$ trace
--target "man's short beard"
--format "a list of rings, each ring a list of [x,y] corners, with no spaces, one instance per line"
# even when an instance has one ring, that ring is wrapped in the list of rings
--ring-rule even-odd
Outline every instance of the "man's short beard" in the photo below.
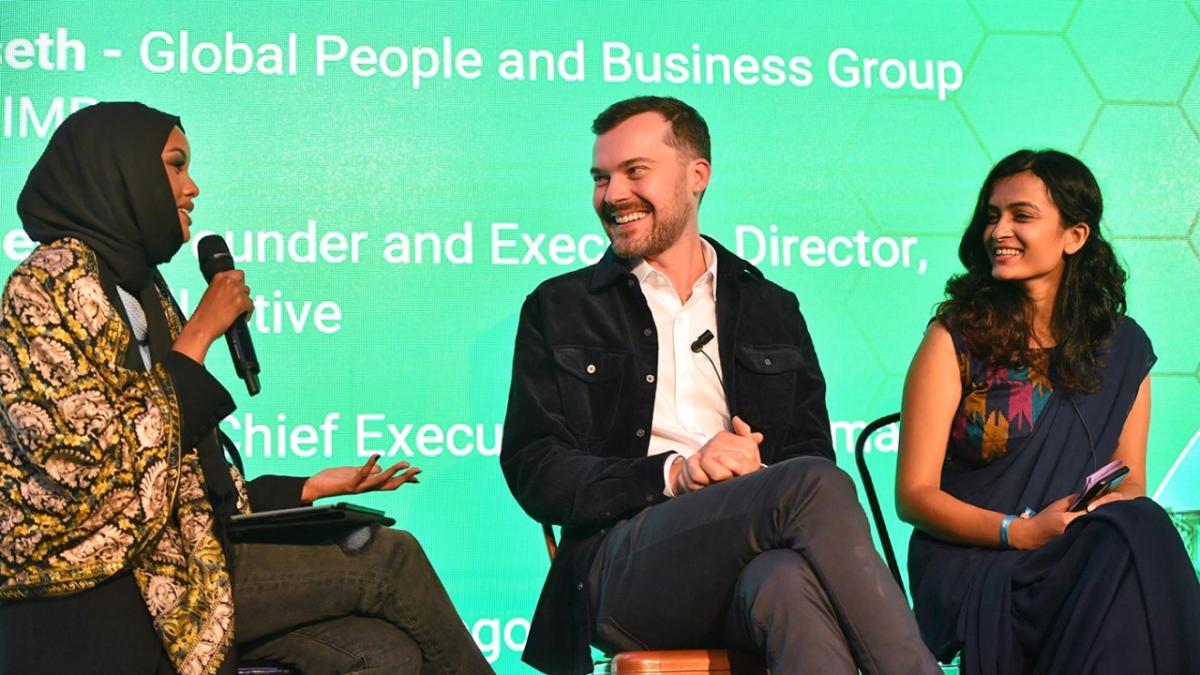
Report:
[[[671,214],[663,214],[655,209],[649,211],[655,222],[650,231],[643,239],[635,240],[609,235],[615,253],[624,258],[653,258],[659,256],[677,242],[686,228],[691,214],[687,205],[688,193],[683,189],[676,197],[675,204],[678,208],[671,209]]]
[[[644,238],[636,239],[625,237],[610,238],[615,253],[624,258],[653,258],[661,254],[672,246],[680,237],[686,226],[687,220],[683,217],[678,217],[668,221],[656,220],[650,231]]]

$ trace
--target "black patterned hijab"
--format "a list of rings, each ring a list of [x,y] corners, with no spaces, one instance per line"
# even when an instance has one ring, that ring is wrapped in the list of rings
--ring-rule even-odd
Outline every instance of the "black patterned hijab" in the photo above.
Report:
[[[184,243],[175,201],[161,158],[162,150],[173,128],[181,125],[179,118],[138,103],[99,103],[71,114],[55,132],[41,158],[33,168],[16,204],[26,231],[34,241],[45,243],[69,236],[86,242],[114,275],[117,284],[136,295],[152,283],[156,266],[169,261]]]

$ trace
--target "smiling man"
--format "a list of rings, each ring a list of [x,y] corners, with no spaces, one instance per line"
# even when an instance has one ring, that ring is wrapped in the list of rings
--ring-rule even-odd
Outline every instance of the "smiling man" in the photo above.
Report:
[[[527,298],[521,313],[500,463],[520,505],[539,522],[562,525],[562,542],[539,601],[523,659],[546,673],[590,673],[589,643],[611,652],[641,649],[725,647],[762,656],[774,673],[940,673],[921,641],[905,601],[873,547],[851,479],[834,465],[823,377],[795,297],[699,231],[698,209],[712,172],[708,126],[693,108],[673,98],[641,97],[615,103],[593,122],[593,204],[612,245],[597,264],[544,282]]]

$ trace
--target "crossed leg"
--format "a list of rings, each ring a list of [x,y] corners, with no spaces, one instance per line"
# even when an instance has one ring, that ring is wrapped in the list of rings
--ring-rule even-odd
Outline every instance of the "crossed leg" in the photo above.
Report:
[[[922,641],[908,605],[873,547],[866,519],[858,502],[852,480],[827,459],[797,458],[656,505],[613,527],[603,541],[589,577],[589,598],[595,620],[594,641],[603,648],[626,650],[652,648],[751,647],[766,659],[774,673],[852,672],[855,666],[867,673],[941,673]]]

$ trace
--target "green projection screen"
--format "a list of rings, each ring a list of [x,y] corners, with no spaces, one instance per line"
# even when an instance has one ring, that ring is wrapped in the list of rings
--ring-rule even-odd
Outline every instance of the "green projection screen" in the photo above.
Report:
[[[822,360],[839,462],[853,474],[852,441],[866,422],[898,408],[903,375],[947,277],[959,269],[954,251],[989,165],[1019,147],[1053,147],[1081,156],[1097,174],[1108,204],[1104,226],[1130,272],[1130,310],[1157,347],[1147,488],[1174,516],[1195,561],[1200,534],[1200,311],[1200,1],[945,1],[930,2],[628,3],[292,2],[0,2],[0,271],[5,274],[31,250],[14,210],[26,175],[64,114],[98,100],[138,100],[181,116],[194,149],[193,175],[200,186],[192,238],[214,231],[226,237],[258,300],[253,322],[264,393],[249,399],[218,344],[208,362],[240,404],[223,426],[241,448],[249,473],[310,474],[325,466],[361,463],[376,452],[423,467],[422,484],[355,500],[387,511],[421,539],[467,624],[499,673],[527,672],[518,657],[548,563],[539,529],[515,504],[497,467],[513,340],[520,301],[541,280],[598,260],[607,243],[590,206],[590,120],[614,100],[646,93],[680,96],[706,116],[713,134],[713,179],[701,212],[701,227],[798,295]],[[192,308],[205,288],[190,244],[164,270],[185,309]],[[892,428],[873,437],[868,461],[889,504],[897,438]],[[893,518],[893,536],[906,542],[908,530]]]

